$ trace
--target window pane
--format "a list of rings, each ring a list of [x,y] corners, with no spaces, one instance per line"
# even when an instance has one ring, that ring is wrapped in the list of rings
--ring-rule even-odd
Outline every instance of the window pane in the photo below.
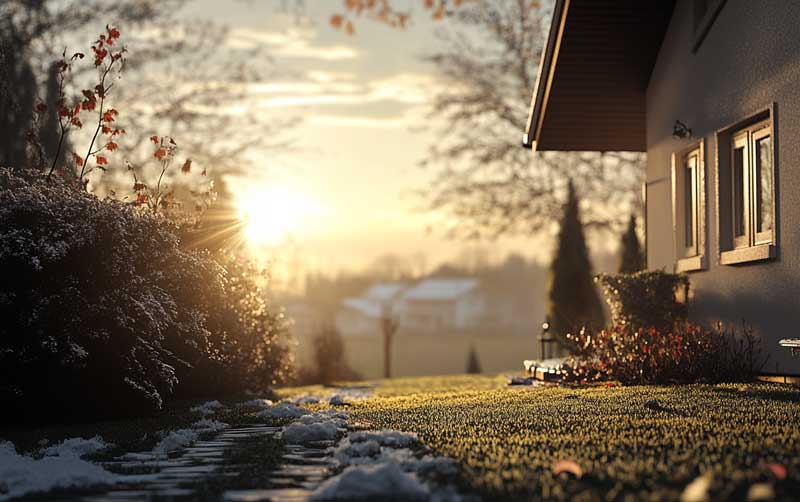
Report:
[[[732,175],[733,193],[733,228],[735,237],[740,237],[746,235],[745,212],[744,198],[746,193],[744,182],[745,170],[744,160],[744,148],[735,148],[733,151],[733,171]]]
[[[687,157],[686,167],[684,174],[684,218],[685,240],[685,247],[693,247],[695,238],[695,222],[694,213],[696,195],[694,189],[697,158],[694,156]]]
[[[773,225],[773,200],[772,196],[773,178],[773,171],[771,149],[771,138],[767,136],[756,141],[755,147],[756,155],[756,168],[755,179],[757,184],[756,191],[756,231],[761,232],[771,230]]]

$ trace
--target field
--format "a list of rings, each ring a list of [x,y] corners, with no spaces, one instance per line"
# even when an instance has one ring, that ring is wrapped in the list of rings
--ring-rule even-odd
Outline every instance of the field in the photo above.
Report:
[[[686,486],[703,474],[709,481],[709,491],[715,499],[745,499],[753,483],[771,484],[778,500],[791,498],[800,491],[800,389],[780,384],[718,385],[697,385],[662,387],[507,387],[501,377],[451,377],[409,378],[375,382],[374,397],[357,403],[350,408],[351,418],[368,426],[417,432],[423,441],[438,453],[456,459],[463,469],[465,488],[491,498],[546,499],[648,498],[679,499]],[[575,461],[583,475],[555,474],[552,466],[560,460]],[[287,394],[321,391],[317,388],[285,389]],[[785,480],[779,479],[785,466]]]

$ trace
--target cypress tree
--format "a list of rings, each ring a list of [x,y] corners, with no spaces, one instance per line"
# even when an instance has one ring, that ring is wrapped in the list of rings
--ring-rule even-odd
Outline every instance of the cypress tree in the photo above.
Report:
[[[622,274],[629,274],[644,270],[644,263],[643,254],[636,231],[636,218],[632,213],[627,230],[623,235],[621,239],[621,257],[618,272]]]
[[[579,201],[571,180],[568,187],[568,196],[561,221],[556,252],[551,265],[548,289],[547,314],[550,320],[550,329],[562,345],[568,347],[566,335],[577,331],[584,327],[599,329],[605,325],[604,314],[600,298],[593,282],[592,271],[579,212]]]
[[[467,362],[466,373],[469,374],[478,374],[482,373],[482,369],[474,345],[470,345],[470,349]]]

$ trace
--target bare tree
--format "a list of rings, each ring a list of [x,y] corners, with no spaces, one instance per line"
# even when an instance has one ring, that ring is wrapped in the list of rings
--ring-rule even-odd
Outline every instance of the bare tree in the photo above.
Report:
[[[436,90],[430,115],[435,127],[435,141],[422,164],[434,173],[434,182],[422,192],[431,209],[442,211],[454,217],[455,225],[448,230],[451,235],[471,238],[496,236],[502,234],[529,234],[548,229],[559,217],[569,177],[573,180],[584,197],[586,227],[618,230],[624,226],[630,213],[638,209],[643,155],[634,153],[554,153],[533,153],[523,149],[518,141],[523,131],[549,17],[547,10],[528,0],[486,0],[466,3],[454,11],[438,32],[444,48],[428,57],[447,82]]]

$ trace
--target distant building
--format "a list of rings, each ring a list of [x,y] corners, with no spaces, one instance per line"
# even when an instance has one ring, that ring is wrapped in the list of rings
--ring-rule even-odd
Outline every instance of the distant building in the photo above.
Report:
[[[480,323],[486,315],[486,298],[479,288],[480,283],[477,279],[467,278],[433,278],[422,280],[404,292],[397,305],[397,317],[403,331],[428,332],[432,333],[470,328]]]
[[[336,316],[335,324],[339,332],[343,335],[379,335],[381,331],[381,319],[385,314],[396,316],[396,307],[398,300],[408,285],[400,282],[385,282],[372,285],[362,296],[345,298],[342,302],[340,309]]]

